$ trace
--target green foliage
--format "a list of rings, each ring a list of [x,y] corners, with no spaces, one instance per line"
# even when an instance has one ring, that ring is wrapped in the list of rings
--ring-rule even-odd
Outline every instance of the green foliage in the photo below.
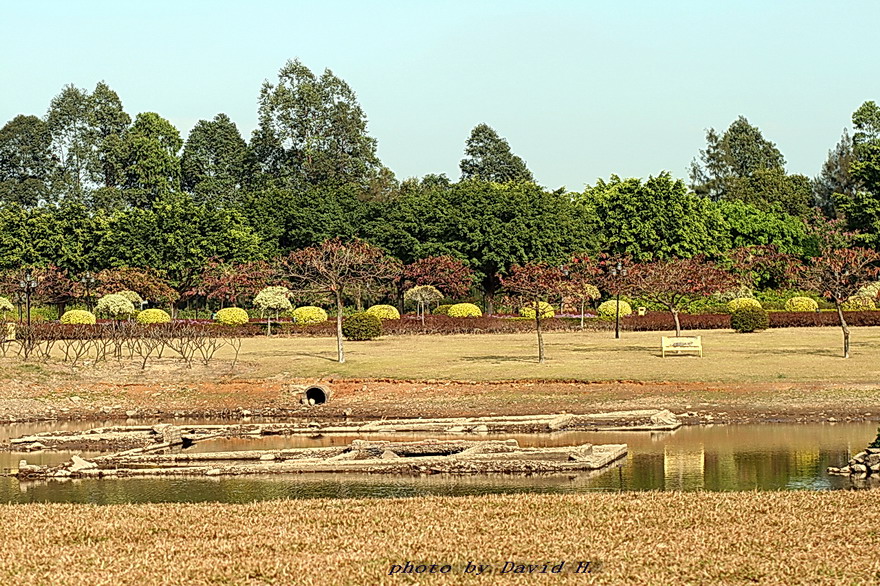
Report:
[[[873,298],[865,296],[855,295],[842,304],[842,309],[845,311],[864,311],[875,310],[876,306]]]
[[[19,115],[4,125],[0,131],[0,201],[15,202],[23,206],[32,207],[50,198],[50,190],[54,167],[51,150],[51,136],[47,124],[38,117]]]
[[[396,308],[390,305],[373,305],[367,309],[365,313],[375,315],[381,319],[400,319],[400,313]]]
[[[291,316],[296,324],[304,325],[322,323],[328,320],[328,314],[324,309],[314,306],[303,306],[295,309],[291,312]]]
[[[818,304],[815,300],[808,297],[797,296],[789,299],[785,302],[785,310],[791,312],[815,312],[819,308]]]
[[[99,299],[96,308],[97,313],[109,316],[113,319],[123,319],[128,317],[135,313],[135,308],[131,301],[121,294],[111,294],[103,296]]]
[[[171,322],[171,316],[163,310],[154,308],[152,309],[147,309],[139,312],[136,316],[136,323],[147,325],[152,324],[162,324]]]
[[[615,319],[617,313],[617,300],[608,300],[598,306],[597,311],[599,317]],[[632,314],[633,312],[631,305],[627,302],[621,299],[619,314],[621,318]]]
[[[347,339],[356,341],[371,340],[382,335],[382,320],[376,315],[364,312],[353,315],[344,319],[342,326],[343,334]]]
[[[748,333],[761,330],[766,330],[769,326],[769,320],[767,312],[760,307],[750,306],[745,306],[739,308],[732,312],[731,317],[731,327],[736,331],[740,333]]]
[[[245,164],[247,153],[247,145],[241,136],[234,122],[224,113],[216,115],[212,121],[200,120],[192,129],[185,143],[181,160],[182,182],[183,188],[198,195],[201,199],[214,202],[231,202],[235,191],[239,189],[244,180]]]
[[[530,182],[534,181],[532,174],[522,159],[511,152],[508,142],[499,136],[495,130],[485,124],[478,124],[472,131],[466,143],[465,158],[459,163],[463,179],[479,179],[485,181],[502,183],[510,181],[523,181]]]
[[[238,326],[246,324],[249,322],[249,314],[243,309],[235,307],[229,307],[217,311],[214,317],[215,321],[223,325],[230,326]]]
[[[139,308],[144,302],[140,295],[137,292],[129,290],[122,290],[117,293],[130,301],[135,308]]]
[[[555,315],[555,309],[548,303],[540,300],[539,304],[540,316],[542,319],[549,318],[553,318]],[[535,319],[536,316],[534,307],[530,304],[522,307],[519,310],[519,315],[524,318]]]
[[[757,299],[742,297],[741,298],[737,298],[730,301],[726,304],[727,311],[732,314],[736,312],[737,310],[750,307],[752,308],[763,309],[762,305]]]
[[[441,304],[436,307],[432,312],[433,315],[448,315],[448,311],[452,306],[452,304]]]
[[[277,314],[281,312],[288,311],[292,308],[289,298],[290,292],[286,287],[280,286],[269,286],[261,290],[255,297],[253,302],[254,306],[263,311],[268,311]]]
[[[474,317],[482,317],[482,312],[477,305],[469,303],[459,303],[450,305],[446,313],[449,317],[459,318]]]
[[[67,311],[61,316],[60,321],[61,324],[70,325],[93,325],[96,323],[96,319],[95,315],[88,311],[75,309]]]

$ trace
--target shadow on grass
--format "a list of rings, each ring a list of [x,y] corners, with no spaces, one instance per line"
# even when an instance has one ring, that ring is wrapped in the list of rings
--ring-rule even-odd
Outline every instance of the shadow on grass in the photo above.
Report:
[[[587,347],[568,348],[568,351],[574,353],[584,353],[588,354],[595,353],[628,352],[651,353],[655,351],[654,347],[636,346],[620,346],[616,347],[598,346],[593,346]],[[658,357],[659,355],[659,350],[656,350]]]
[[[510,362],[533,363],[537,363],[537,355],[533,357],[529,357],[498,355],[483,355],[479,356],[465,356],[460,358],[460,360],[471,362]]]
[[[301,352],[297,352],[295,355],[305,357],[316,358],[322,360],[335,363],[337,362],[337,357],[334,355],[333,357],[329,357],[326,355],[314,353]]]

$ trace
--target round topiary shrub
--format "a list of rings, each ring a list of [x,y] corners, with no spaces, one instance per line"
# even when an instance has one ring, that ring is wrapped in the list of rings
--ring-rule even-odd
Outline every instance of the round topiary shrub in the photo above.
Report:
[[[543,319],[548,318],[552,318],[555,316],[555,312],[553,308],[549,303],[542,301],[539,302],[540,316]],[[532,319],[536,319],[534,307],[530,305],[520,308],[519,313],[521,317]]]
[[[749,307],[759,309],[763,309],[763,307],[759,301],[753,298],[740,297],[732,300],[727,303],[727,311],[732,314],[736,311],[740,309]]]
[[[231,307],[218,310],[214,316],[215,321],[223,325],[232,326],[238,326],[246,324],[249,322],[249,317],[247,312],[243,309],[235,307]]]
[[[125,290],[117,292],[117,294],[122,296],[129,300],[136,308],[141,306],[145,302],[142,298],[137,292],[129,290]]]
[[[123,319],[128,317],[135,313],[135,308],[131,301],[121,294],[109,294],[100,298],[96,306],[96,313],[107,315],[114,319]]]
[[[876,306],[874,301],[872,298],[865,296],[858,295],[850,298],[849,300],[842,304],[842,309],[845,311],[866,311],[875,310]]]
[[[457,304],[451,305],[447,311],[447,315],[454,318],[477,317],[482,317],[482,312],[479,307],[474,304],[468,303],[459,303]]]
[[[269,286],[261,290],[254,299],[254,306],[265,312],[273,312],[277,315],[279,313],[290,310],[292,306],[289,300],[290,292],[286,287],[280,286]]]
[[[92,325],[96,324],[96,319],[95,315],[88,311],[84,310],[68,310],[60,318],[60,324],[71,325]]]
[[[810,298],[801,296],[793,297],[787,300],[784,307],[786,311],[793,312],[814,312],[818,310],[818,303],[814,300]]]
[[[374,314],[363,312],[348,317],[343,321],[342,328],[343,335],[348,339],[358,341],[371,340],[378,337],[382,334],[382,320]]]
[[[747,306],[735,310],[731,315],[731,327],[736,331],[742,333],[748,333],[761,330],[766,330],[769,326],[769,320],[767,312],[759,307]]]
[[[328,315],[324,309],[314,306],[303,306],[292,310],[291,315],[295,323],[301,325],[316,324],[325,322],[328,318]]]
[[[390,305],[373,305],[364,312],[370,314],[382,319],[400,319],[400,313],[396,308]]]
[[[436,307],[431,313],[434,315],[448,315],[449,308],[451,308],[453,304],[441,304]]]
[[[143,325],[171,323],[171,316],[163,310],[159,309],[147,309],[138,313],[136,317],[136,322]]]
[[[615,318],[617,310],[617,300],[608,300],[598,306],[597,310],[599,317],[608,318]],[[620,301],[620,311],[619,315],[622,317],[632,314],[632,309],[629,303],[625,301]]]

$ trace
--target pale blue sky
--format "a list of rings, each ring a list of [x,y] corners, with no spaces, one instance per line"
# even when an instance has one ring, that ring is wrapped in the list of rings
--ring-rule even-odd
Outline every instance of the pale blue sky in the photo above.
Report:
[[[5,1],[0,12],[3,23],[0,52],[0,125],[20,113],[44,115],[51,99],[67,82],[90,89],[101,79],[119,93],[128,112],[155,111],[172,121],[185,136],[196,121],[226,111],[247,139],[256,123],[257,97],[263,79],[273,79],[286,59],[297,57],[316,72],[328,67],[352,86],[368,116],[370,133],[378,139],[380,158],[401,178],[435,172],[457,178],[464,142],[472,127],[484,121],[509,140],[514,151],[525,159],[542,185],[577,189],[607,175],[646,176],[665,169],[684,177],[690,161],[704,145],[704,130],[711,126],[722,129],[742,113],[780,147],[791,171],[814,176],[855,109],[866,99],[880,100],[878,27],[880,4],[874,0],[788,1],[645,0],[641,1],[368,1],[278,2],[168,1]]]

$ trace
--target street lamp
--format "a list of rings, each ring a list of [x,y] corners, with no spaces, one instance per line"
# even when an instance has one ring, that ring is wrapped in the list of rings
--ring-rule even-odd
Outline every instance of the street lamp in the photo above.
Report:
[[[620,339],[620,284],[619,280],[616,284],[616,305],[615,328],[615,338]],[[610,272],[615,279],[626,277],[627,273],[627,269],[623,265],[622,261],[618,260],[615,265],[611,267]]]
[[[92,312],[91,295],[91,290],[94,286],[96,281],[89,270],[83,276],[80,281],[80,282],[84,287],[86,291],[86,302],[88,310]]]
[[[27,317],[27,325],[31,326],[31,296],[38,286],[38,282],[34,278],[30,270],[28,271],[19,283],[20,289],[23,291],[25,298]]]

